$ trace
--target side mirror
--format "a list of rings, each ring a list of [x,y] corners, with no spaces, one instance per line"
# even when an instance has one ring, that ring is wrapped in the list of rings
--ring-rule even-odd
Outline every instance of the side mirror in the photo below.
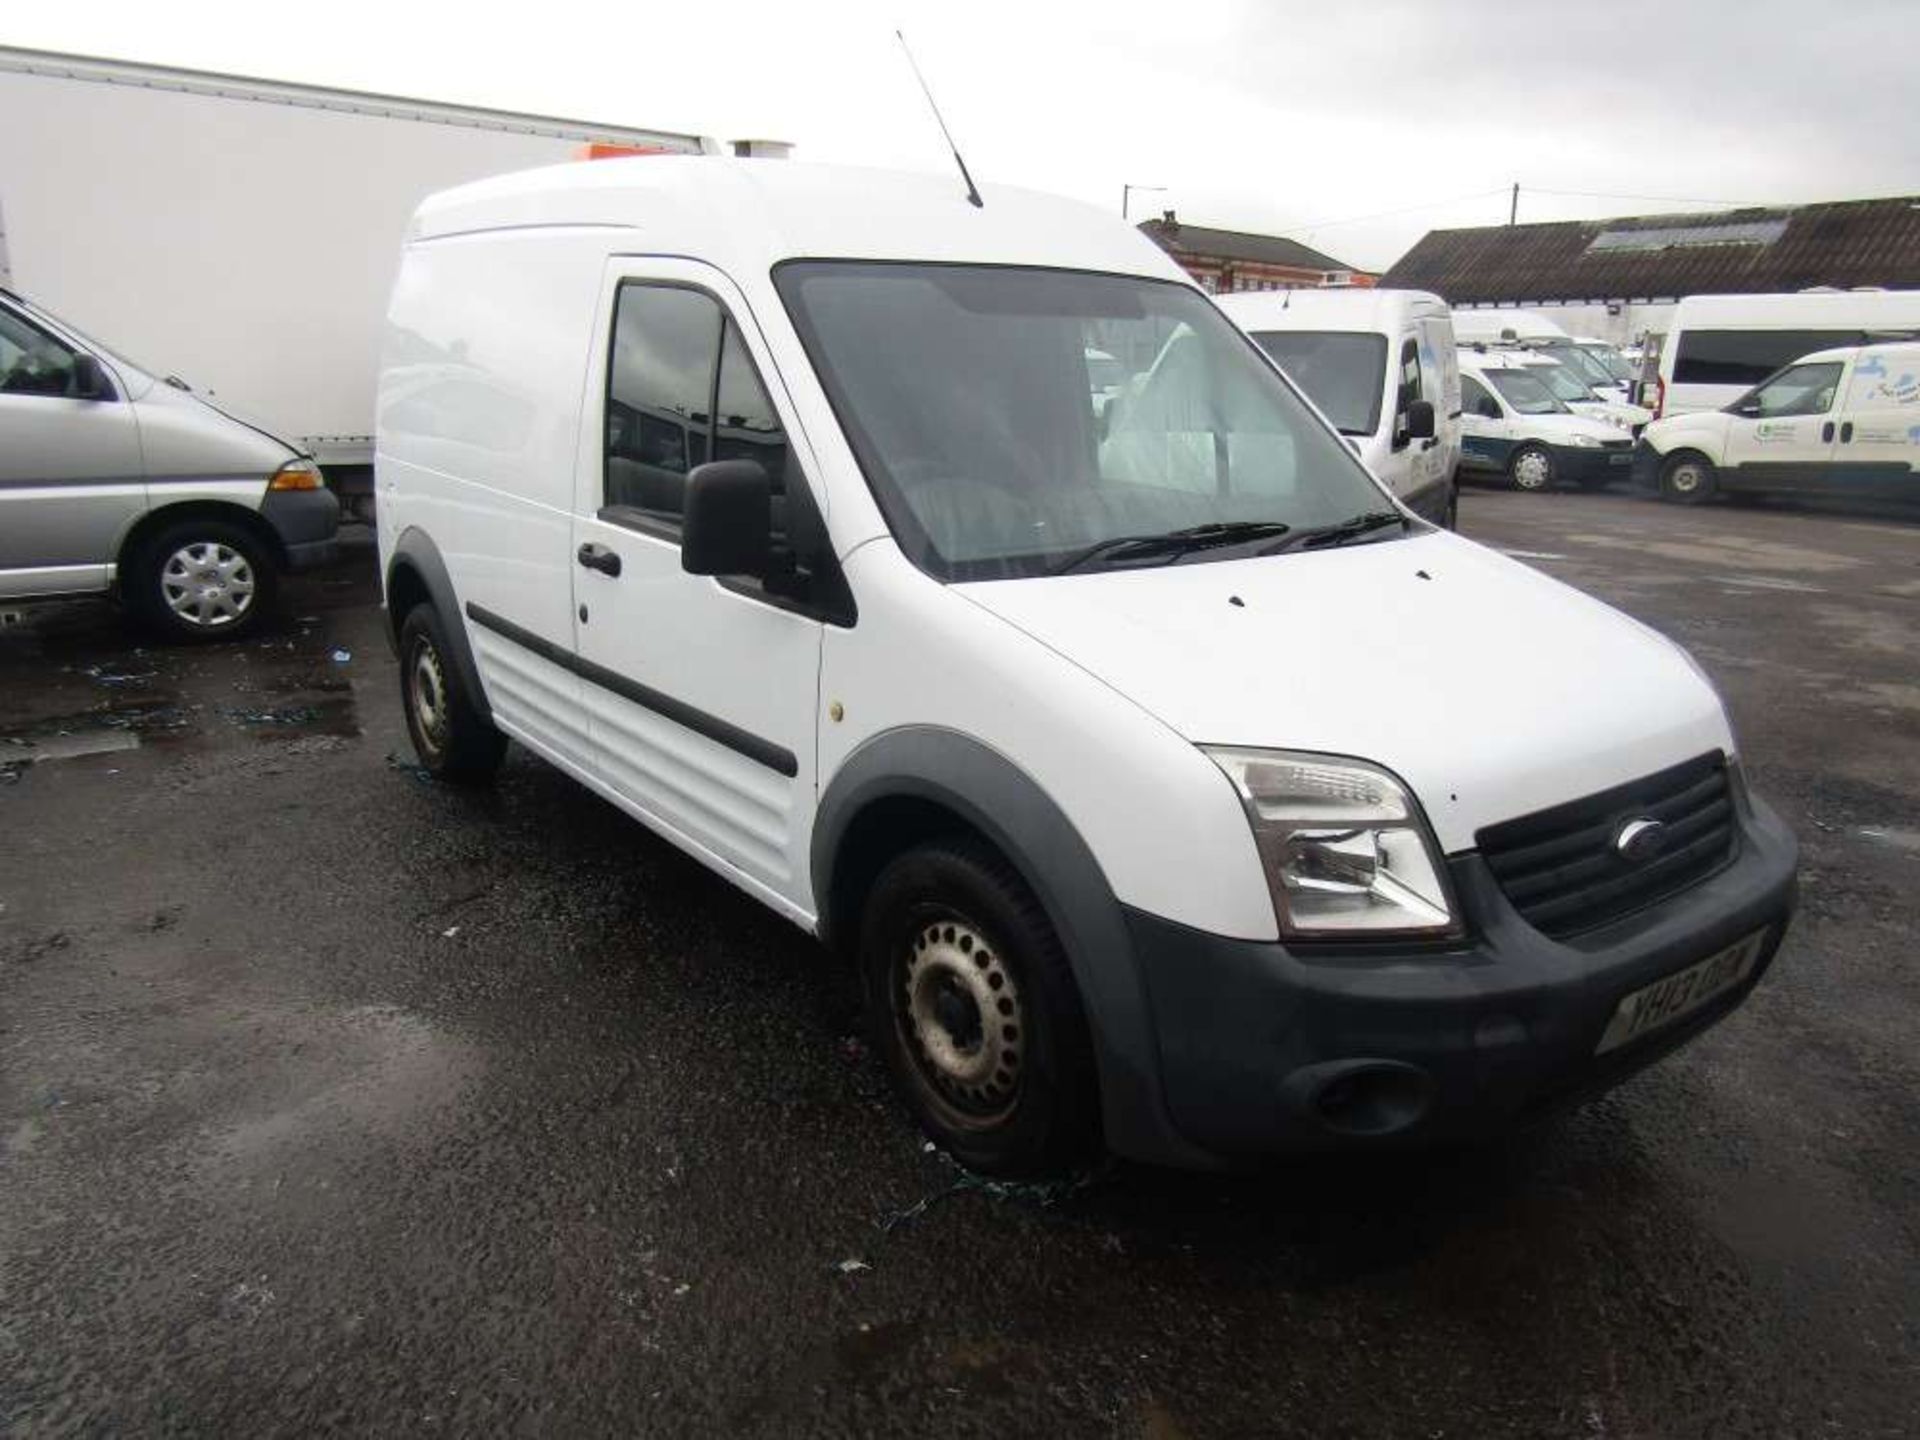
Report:
[[[1430,439],[1436,435],[1436,416],[1432,402],[1422,399],[1413,401],[1408,405],[1405,434],[1413,439]]]
[[[1739,403],[1735,408],[1735,413],[1746,418],[1758,418],[1762,412],[1760,403],[1756,400],[1749,400]]]
[[[72,393],[75,398],[90,400],[101,399],[110,392],[103,368],[96,357],[89,353],[79,352],[74,355],[72,371]]]
[[[772,548],[771,482],[763,466],[754,460],[723,460],[700,465],[688,474],[685,491],[681,548],[683,570],[691,574],[721,576],[738,575],[765,578],[771,568]]]

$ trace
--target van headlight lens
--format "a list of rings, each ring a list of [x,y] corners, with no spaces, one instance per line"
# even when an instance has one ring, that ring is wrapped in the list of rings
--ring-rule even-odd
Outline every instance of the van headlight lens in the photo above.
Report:
[[[1441,856],[1427,825],[1407,789],[1386,771],[1360,761],[1304,753],[1202,746],[1235,786],[1251,823],[1283,935],[1296,938],[1367,938],[1399,935],[1442,936],[1458,930]]]
[[[1595,437],[1585,434],[1575,434],[1569,437],[1569,443],[1576,447],[1583,448],[1597,448],[1600,443]]]

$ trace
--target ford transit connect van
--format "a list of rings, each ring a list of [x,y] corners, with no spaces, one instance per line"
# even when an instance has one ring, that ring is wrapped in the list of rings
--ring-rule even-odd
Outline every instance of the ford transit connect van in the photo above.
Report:
[[[1206,1166],[1289,1149],[1416,1144],[1499,1132],[1621,1078],[1728,1014],[1762,976],[1789,921],[1795,841],[1745,783],[1717,694],[1680,647],[1579,592],[1417,519],[1397,503],[1257,347],[1150,240],[1090,206],[994,187],[977,207],[945,179],[717,158],[648,157],[504,177],[430,197],[412,221],[392,301],[377,437],[381,564],[407,722],[423,766],[452,780],[485,778],[514,739],[858,965],[877,1042],[919,1124],[966,1164],[1002,1173],[1055,1170],[1100,1145],[1133,1157]],[[1102,418],[1090,351],[1128,371]]]
[[[314,463],[280,440],[221,412],[174,379],[162,380],[16,295],[0,290],[0,601],[112,593],[163,637],[188,641],[238,637],[269,611],[278,575],[324,561],[335,549],[339,509]]]
[[[1920,477],[1914,466],[1920,455],[1920,342],[1823,349],[1789,364],[1720,411],[1699,411],[1667,417],[1648,426],[1636,455],[1635,480],[1671,501],[1695,504],[1721,492],[1826,495],[1888,501],[1920,501]]]
[[[1460,390],[1452,326],[1446,302],[1426,292],[1358,288],[1320,291],[1238,292],[1216,298],[1222,310],[1251,335],[1341,434],[1348,437],[1371,472],[1403,503],[1428,519],[1450,524],[1456,505],[1454,478],[1460,453]]]

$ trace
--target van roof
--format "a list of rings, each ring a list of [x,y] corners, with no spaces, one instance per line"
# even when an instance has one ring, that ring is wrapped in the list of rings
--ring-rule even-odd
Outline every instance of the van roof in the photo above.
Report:
[[[1920,341],[1886,341],[1866,344],[1831,347],[1808,353],[1792,363],[1819,361],[1844,361],[1856,355],[1870,351],[1885,355],[1897,355],[1904,359],[1920,362]]]
[[[1386,333],[1394,332],[1408,315],[1445,315],[1448,307],[1438,296],[1422,291],[1354,287],[1281,291],[1237,292],[1216,296],[1218,306],[1246,329],[1335,330]]]
[[[647,156],[571,163],[495,177],[428,196],[415,214],[408,238],[416,242],[460,234],[542,227],[612,227],[635,232],[611,248],[688,255],[737,273],[764,271],[782,260],[803,257],[1023,264],[1135,274],[1192,283],[1153,242],[1107,211],[1055,196],[1004,186],[982,186],[983,207],[971,205],[958,175],[926,175],[778,160],[680,156]]]

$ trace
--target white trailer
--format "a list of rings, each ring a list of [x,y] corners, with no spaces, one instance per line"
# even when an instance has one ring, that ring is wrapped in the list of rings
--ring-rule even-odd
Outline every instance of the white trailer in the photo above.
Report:
[[[259,425],[309,450],[356,509],[369,494],[375,391],[384,318],[404,230],[423,196],[478,177],[577,159],[594,147],[626,151],[704,152],[718,148],[702,137],[27,50],[0,48],[0,281],[160,374],[173,374]]]

